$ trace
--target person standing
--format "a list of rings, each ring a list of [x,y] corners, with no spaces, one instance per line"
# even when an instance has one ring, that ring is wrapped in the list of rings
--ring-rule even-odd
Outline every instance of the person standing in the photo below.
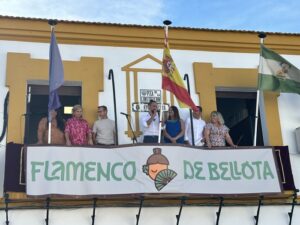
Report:
[[[198,111],[193,111],[193,124],[194,138],[194,142],[195,146],[203,146],[204,144],[204,129],[206,124],[204,120],[202,118],[202,107],[197,105]],[[190,117],[186,119],[185,124],[185,140],[187,144],[192,145],[192,136],[191,121]]]
[[[143,143],[158,143],[159,129],[159,116],[157,112],[157,105],[156,101],[152,100],[150,100],[148,104],[148,113],[142,117],[142,121],[143,131],[144,136]]]
[[[73,117],[67,120],[66,124],[65,131],[66,144],[70,146],[71,145],[93,145],[92,137],[92,133],[87,121],[86,120],[82,118],[82,107],[79,105],[75,105],[72,109],[72,113]]]
[[[65,122],[58,114],[57,110],[52,110],[50,111],[52,120],[51,121],[51,143],[49,144],[64,145],[66,144],[64,132]],[[47,117],[43,117],[39,122],[38,126],[37,137],[38,140],[37,144],[48,144],[49,121],[48,116]]]
[[[229,128],[224,124],[224,120],[222,115],[221,113],[217,111],[213,111],[211,114],[211,122],[205,125],[205,137],[206,143],[208,148],[215,147],[219,147],[226,146],[226,142],[232,147],[236,148],[238,146],[233,143],[233,142],[230,135],[229,134]]]
[[[169,114],[168,118],[165,122],[165,128],[163,132],[164,138],[164,142],[167,143],[176,143],[183,144],[184,142],[184,138],[185,128],[183,120],[180,117],[178,109],[176,106],[171,106],[169,109]]]
[[[98,120],[94,122],[93,129],[93,140],[95,144],[100,145],[114,145],[115,143],[115,122],[107,117],[107,107],[103,105],[98,107]]]

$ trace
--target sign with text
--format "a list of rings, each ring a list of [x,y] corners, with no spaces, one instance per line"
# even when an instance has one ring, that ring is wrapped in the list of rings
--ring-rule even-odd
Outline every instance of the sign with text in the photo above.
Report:
[[[273,154],[272,148],[204,150],[181,146],[121,146],[115,148],[74,147],[60,146],[27,146],[27,194],[34,196],[53,194],[70,195],[105,195],[153,193],[183,194],[205,194],[209,195],[246,194],[280,193],[281,189]]]
[[[150,111],[148,109],[148,103],[138,103],[134,102],[133,104],[132,102],[132,111],[135,112],[146,112]],[[169,109],[169,104],[158,104],[157,107],[158,105],[158,110],[161,110],[161,105],[162,107],[162,111],[168,111]]]
[[[150,100],[153,100],[157,102],[158,103],[162,102],[161,101],[161,90],[151,89],[140,89],[140,101],[141,103],[145,103],[148,104]]]

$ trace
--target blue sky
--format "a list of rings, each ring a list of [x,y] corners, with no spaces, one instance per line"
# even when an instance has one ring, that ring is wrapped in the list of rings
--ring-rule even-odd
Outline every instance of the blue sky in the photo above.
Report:
[[[218,29],[243,30],[277,32],[300,33],[300,0],[288,0],[284,1],[274,0],[212,0],[208,1],[200,0],[82,0],[84,1],[74,0],[0,0],[0,14],[14,16],[74,20],[96,22],[105,22],[129,24],[154,25],[162,25],[163,20],[168,19],[173,22],[172,26],[181,27],[188,27]]]

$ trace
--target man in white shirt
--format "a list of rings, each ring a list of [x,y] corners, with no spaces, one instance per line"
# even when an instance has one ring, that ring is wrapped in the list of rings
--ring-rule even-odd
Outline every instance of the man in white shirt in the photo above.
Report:
[[[197,105],[198,111],[193,111],[193,124],[194,136],[194,140],[195,146],[203,146],[204,144],[204,128],[206,124],[204,120],[202,120],[202,107]],[[192,145],[192,135],[191,122],[190,117],[188,117],[185,122],[185,140],[188,144]]]
[[[114,145],[115,143],[115,122],[107,117],[107,107],[103,105],[98,107],[98,118],[100,118],[96,121],[95,122],[93,126],[93,139],[95,144],[102,145]]]
[[[149,111],[146,115],[142,117],[143,134],[144,136],[143,143],[158,143],[159,129],[159,116],[157,112],[157,105],[156,101],[152,100],[150,100],[150,102],[148,104],[148,111]]]

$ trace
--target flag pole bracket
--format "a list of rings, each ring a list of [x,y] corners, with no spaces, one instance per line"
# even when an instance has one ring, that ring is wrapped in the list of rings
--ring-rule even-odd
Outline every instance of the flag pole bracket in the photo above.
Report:
[[[96,224],[95,223],[95,215],[97,204],[97,198],[93,198],[93,213],[91,217],[92,219],[92,225]]]
[[[172,24],[173,23],[169,20],[164,20],[163,23],[164,25],[168,26]]]
[[[259,32],[258,37],[262,39],[266,38],[267,34],[266,36],[266,33],[262,32]]]
[[[294,210],[294,208],[297,203],[297,192],[299,192],[299,189],[295,189],[293,195],[292,207],[290,212],[288,212],[289,218],[289,225],[293,224],[292,223],[292,221]]]
[[[57,20],[53,19],[49,19],[48,22],[48,23],[50,26],[54,26],[57,25],[58,21],[57,23]]]
[[[216,212],[217,217],[216,224],[217,225],[219,224],[220,217],[221,215],[221,211],[224,204],[223,205],[224,199],[225,198],[221,197],[219,199],[219,207],[218,212]]]
[[[46,225],[50,224],[49,223],[49,217],[50,203],[50,197],[47,197],[46,200],[46,216],[45,221]]]
[[[262,194],[259,198],[258,206],[257,211],[256,217],[255,215],[254,217],[255,221],[255,225],[258,225],[260,212],[260,209],[263,204],[263,201],[264,197]]]
[[[139,223],[140,216],[141,212],[143,206],[144,198],[142,195],[140,198],[140,202],[138,214],[136,214],[136,225],[140,224]]]
[[[9,194],[7,193],[6,192],[4,196],[5,200],[5,206],[6,220],[6,225],[9,225],[8,214],[9,209],[8,205],[10,201],[9,198]]]
[[[179,223],[182,211],[183,205],[185,205],[186,198],[184,195],[181,199],[180,207],[179,212],[176,216],[177,221],[177,225],[179,225]]]

